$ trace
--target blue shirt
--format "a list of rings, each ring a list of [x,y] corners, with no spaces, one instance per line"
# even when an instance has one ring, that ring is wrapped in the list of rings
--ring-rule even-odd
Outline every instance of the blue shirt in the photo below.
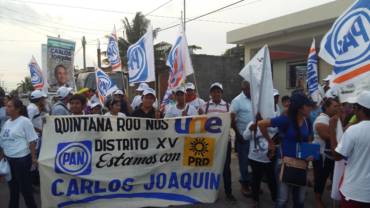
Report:
[[[230,108],[230,111],[236,114],[236,125],[239,132],[242,136],[247,126],[253,119],[252,104],[250,99],[246,97],[244,93],[242,91],[239,95],[232,100]]]
[[[296,158],[297,156],[297,144],[299,143],[297,139],[297,132],[293,125],[293,121],[287,116],[286,115],[282,115],[271,119],[271,127],[278,127],[280,134],[281,132],[282,138],[282,143],[281,147],[283,156],[293,157]],[[302,140],[302,142],[308,142],[308,138],[312,135],[312,130],[310,127],[309,121],[305,120],[301,126],[299,127]]]

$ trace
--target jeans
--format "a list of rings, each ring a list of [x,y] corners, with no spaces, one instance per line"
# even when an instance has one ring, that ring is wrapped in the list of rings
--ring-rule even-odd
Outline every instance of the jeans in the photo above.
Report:
[[[323,162],[323,157],[321,156],[320,160],[316,160],[313,162],[314,172],[314,192],[319,194],[322,195],[324,190],[327,179],[332,176],[334,168],[334,160],[333,160],[326,158]]]
[[[239,162],[239,168],[241,177],[239,181],[242,185],[244,187],[250,186],[251,176],[248,169],[249,164],[249,160],[248,158],[250,142],[248,141],[244,141],[246,142],[238,142],[236,147],[237,149],[238,156]]]
[[[252,160],[250,160],[250,164],[252,169],[252,177],[253,179],[251,183],[252,191],[252,196],[253,200],[257,202],[259,201],[260,187],[263,176],[266,176],[267,180],[267,184],[268,184],[271,195],[272,200],[274,201],[276,200],[277,192],[277,187],[276,180],[274,172],[274,162],[264,163]]]
[[[232,187],[231,182],[232,184],[231,177],[231,170],[230,166],[231,162],[231,143],[229,140],[227,147],[226,158],[223,173],[223,177],[225,193],[227,195],[231,195],[232,193]]]
[[[31,171],[30,170],[32,163],[31,154],[21,158],[7,158],[11,168],[12,180],[8,182],[10,193],[9,208],[19,208],[19,197],[20,193],[22,193],[25,203],[28,208],[35,208],[37,207],[33,196],[32,183]]]

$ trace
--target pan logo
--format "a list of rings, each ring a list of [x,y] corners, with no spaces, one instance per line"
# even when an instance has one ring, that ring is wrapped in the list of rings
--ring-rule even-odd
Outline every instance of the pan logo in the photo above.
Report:
[[[57,152],[55,160],[55,172],[59,173],[63,173],[71,175],[88,175],[91,173],[92,153],[92,145],[91,141],[82,141],[78,142],[59,143],[57,147]]]

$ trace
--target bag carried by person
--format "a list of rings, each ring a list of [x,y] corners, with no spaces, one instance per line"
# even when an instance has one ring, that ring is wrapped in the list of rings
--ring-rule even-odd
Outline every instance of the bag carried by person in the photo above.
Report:
[[[12,180],[11,179],[11,171],[10,166],[8,162],[5,157],[4,158],[0,160],[0,175],[5,176],[5,179],[8,181]]]
[[[304,160],[296,158],[283,156],[282,164],[280,174],[280,181],[287,184],[297,186],[305,186],[307,183],[307,162]]]

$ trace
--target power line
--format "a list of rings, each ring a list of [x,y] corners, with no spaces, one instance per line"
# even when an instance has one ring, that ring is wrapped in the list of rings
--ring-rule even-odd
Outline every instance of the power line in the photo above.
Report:
[[[232,6],[244,1],[245,0],[241,0],[236,2],[235,2],[231,4],[229,4],[220,8],[217,9],[206,13],[193,18],[191,18],[185,21],[185,23],[187,23],[198,19],[203,17],[220,11],[224,9]],[[180,25],[179,23],[165,28],[163,29],[161,29],[157,32],[161,32],[175,27]]]
[[[156,8],[146,14],[143,15],[146,16],[147,16],[158,10],[168,4],[174,0],[170,0],[162,4]]]

